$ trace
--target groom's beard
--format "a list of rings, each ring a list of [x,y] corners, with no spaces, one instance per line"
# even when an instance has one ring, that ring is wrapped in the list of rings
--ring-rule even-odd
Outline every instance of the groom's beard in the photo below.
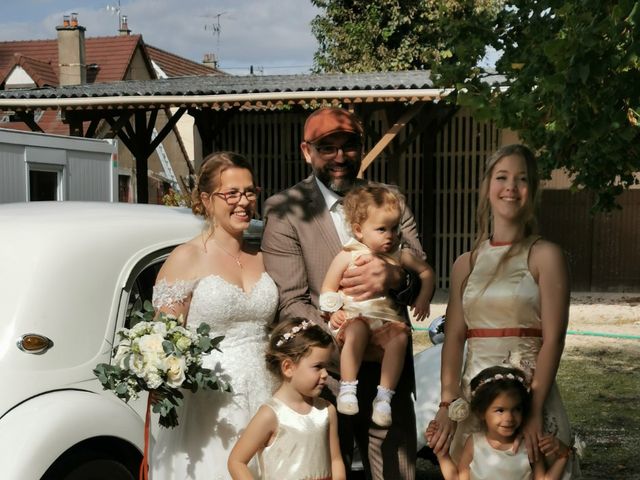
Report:
[[[356,162],[350,162],[342,165],[348,169],[347,174],[338,178],[333,177],[331,174],[331,165],[327,164],[321,168],[314,169],[314,175],[328,188],[339,195],[343,195],[351,189],[356,184],[360,166],[360,161]]]

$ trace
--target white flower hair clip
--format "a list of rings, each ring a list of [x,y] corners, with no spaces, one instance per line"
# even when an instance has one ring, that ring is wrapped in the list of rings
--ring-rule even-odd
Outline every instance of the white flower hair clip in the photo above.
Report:
[[[519,381],[525,388],[528,393],[530,389],[528,382],[523,376],[511,373],[503,374],[498,373],[479,382],[475,389],[473,390],[472,395],[475,395],[479,388],[489,383],[497,381],[506,380]]]
[[[283,334],[280,339],[276,343],[276,347],[280,347],[287,342],[292,339],[300,332],[305,330],[313,325],[312,321],[304,320],[300,324],[295,326],[289,331]]]

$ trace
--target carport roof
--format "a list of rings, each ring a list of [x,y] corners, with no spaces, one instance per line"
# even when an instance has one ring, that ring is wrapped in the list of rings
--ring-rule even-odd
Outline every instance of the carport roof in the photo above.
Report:
[[[0,108],[26,111],[51,108],[76,109],[134,108],[199,107],[207,106],[216,109],[241,108],[273,108],[284,104],[381,102],[392,101],[432,101],[448,94],[446,90],[434,88],[429,71],[390,72],[249,76],[222,76],[218,75],[178,77],[173,78],[89,84],[73,86],[0,91]]]

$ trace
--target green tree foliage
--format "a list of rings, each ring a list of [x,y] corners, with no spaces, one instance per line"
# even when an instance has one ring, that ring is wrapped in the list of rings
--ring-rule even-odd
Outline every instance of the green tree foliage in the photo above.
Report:
[[[496,64],[497,73],[503,77],[500,86],[509,88],[498,89],[480,68],[468,68],[465,82],[461,82],[455,65],[441,65],[441,81],[445,83],[458,82],[458,102],[476,109],[479,115],[495,118],[501,126],[516,130],[526,143],[539,150],[543,173],[548,175],[554,168],[565,168],[571,175],[574,188],[587,188],[597,193],[596,209],[609,210],[615,207],[615,197],[635,182],[634,173],[640,171],[640,129],[637,122],[640,109],[640,44],[638,40],[638,24],[640,20],[640,2],[596,0],[522,0],[508,3],[497,16],[489,44],[503,53]],[[474,59],[467,59],[466,69]]]
[[[472,1],[458,0],[311,0],[314,5],[325,11],[312,21],[312,30],[319,43],[319,48],[314,57],[315,72],[345,72],[390,71],[430,68],[434,64],[453,57],[449,41],[453,38],[468,38],[479,37],[478,28],[494,17],[501,0],[476,0]],[[466,41],[459,46],[463,55],[470,58],[484,52],[485,45],[480,42]]]
[[[451,100],[472,108],[479,118],[493,118],[500,126],[517,131],[525,143],[539,151],[542,173],[548,175],[554,168],[565,168],[571,176],[574,188],[587,188],[597,193],[596,209],[609,210],[615,207],[615,197],[635,181],[634,172],[640,171],[640,44],[638,37],[640,18],[640,2],[631,0],[367,0],[312,0],[313,4],[325,10],[311,24],[319,45],[314,64],[317,71],[334,72],[384,71],[431,68],[438,85],[457,88]],[[492,73],[478,66],[488,46],[498,51],[500,56]]]

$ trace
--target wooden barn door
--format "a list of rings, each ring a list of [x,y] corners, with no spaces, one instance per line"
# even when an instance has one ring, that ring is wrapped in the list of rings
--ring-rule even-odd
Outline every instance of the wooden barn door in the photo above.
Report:
[[[640,286],[640,214],[640,189],[633,189],[625,192],[617,199],[623,209],[607,214],[591,214],[590,209],[593,204],[593,194],[583,191],[574,193],[566,190],[543,190],[539,214],[540,228],[542,234],[562,247],[568,260],[573,291],[637,291]]]
[[[462,253],[471,249],[475,236],[475,215],[479,186],[484,170],[485,159],[497,149],[500,143],[499,132],[493,123],[476,121],[467,109],[461,109],[439,133],[436,139],[433,167],[434,222],[433,226],[434,246],[434,256],[431,263],[436,272],[438,282],[437,287],[448,289],[450,271],[454,260]]]

